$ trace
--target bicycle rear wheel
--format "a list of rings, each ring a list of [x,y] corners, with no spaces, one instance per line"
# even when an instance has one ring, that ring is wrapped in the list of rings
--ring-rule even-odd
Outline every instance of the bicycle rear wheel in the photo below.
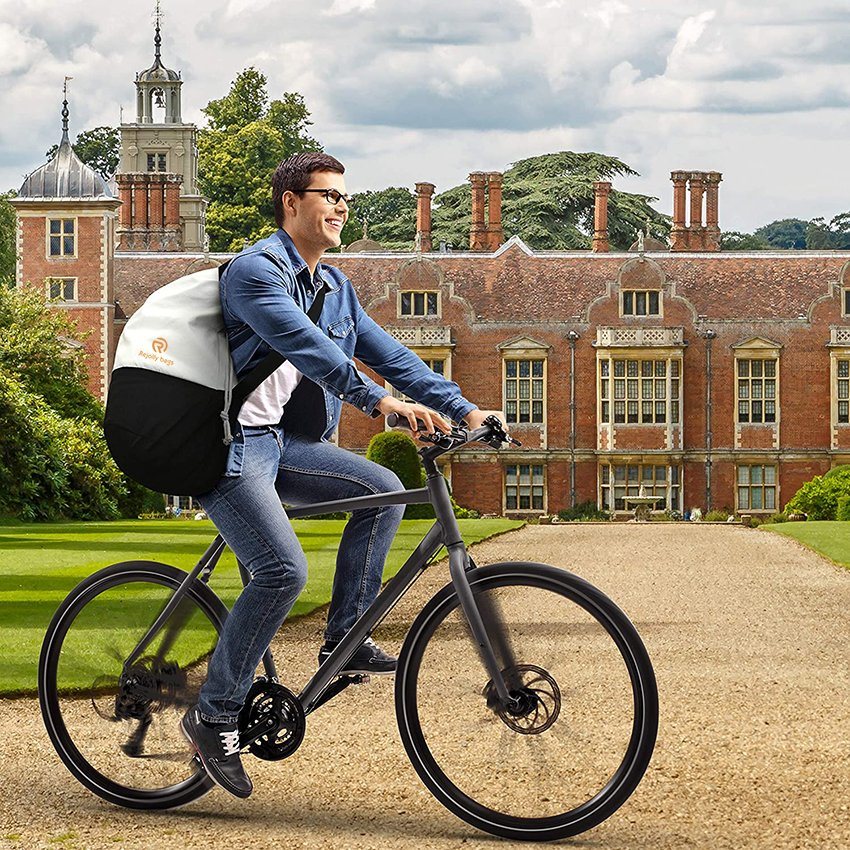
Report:
[[[60,605],[47,631],[40,656],[38,680],[40,705],[45,725],[58,754],[73,775],[96,795],[124,807],[148,809],[170,808],[186,804],[209,791],[213,784],[193,759],[194,752],[179,730],[179,720],[187,705],[194,703],[228,609],[208,587],[197,580],[138,660],[131,667],[124,664],[187,574],[173,566],[147,561],[131,561],[106,567],[79,584]]]
[[[521,840],[553,840],[586,831],[610,816],[633,792],[647,768],[656,740],[658,717],[657,689],[652,667],[640,637],[624,613],[600,591],[575,575],[548,565],[521,562],[496,564],[467,573],[496,651],[506,684],[517,702],[508,710],[502,706],[481,660],[452,585],[448,585],[427,604],[410,629],[400,656],[396,682],[396,711],[402,741],[418,775],[438,800],[463,820],[488,833]]]

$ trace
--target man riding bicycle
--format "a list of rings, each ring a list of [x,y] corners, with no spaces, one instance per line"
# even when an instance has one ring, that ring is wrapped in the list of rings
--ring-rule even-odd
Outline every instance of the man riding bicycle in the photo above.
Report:
[[[272,190],[278,232],[236,255],[221,275],[221,301],[232,359],[239,379],[252,370],[273,348],[288,360],[250,395],[242,406],[222,479],[198,500],[252,578],[235,602],[210,661],[198,703],[185,714],[181,725],[211,779],[238,797],[249,797],[253,787],[241,764],[237,720],[260,659],[306,583],[308,563],[281,503],[292,505],[349,498],[404,489],[394,472],[327,441],[337,428],[343,400],[374,417],[395,413],[406,418],[415,434],[419,418],[428,433],[451,430],[450,419],[476,429],[492,411],[481,411],[463,396],[457,384],[436,373],[365,314],[350,282],[338,268],[319,262],[325,250],[341,245],[340,234],[350,212],[342,163],[327,154],[308,151],[283,160],[273,176]],[[353,511],[341,538],[320,664],[379,593],[385,559],[404,512],[402,504]],[[385,675],[395,672],[396,660],[369,639],[357,650],[341,673]],[[355,368],[355,356],[418,403],[402,402]],[[315,325],[306,313],[316,298],[325,298]]]

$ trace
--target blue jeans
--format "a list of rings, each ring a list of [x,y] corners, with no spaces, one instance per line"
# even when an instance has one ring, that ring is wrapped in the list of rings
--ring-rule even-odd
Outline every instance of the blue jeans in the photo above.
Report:
[[[394,472],[331,443],[315,441],[298,434],[284,433],[279,426],[242,427],[232,443],[224,476],[213,489],[198,499],[237,558],[253,577],[232,607],[208,668],[208,677],[200,692],[199,707],[204,721],[222,723],[236,721],[263,654],[307,582],[307,560],[281,502],[293,506],[404,489]],[[385,559],[404,512],[403,504],[354,511],[345,527],[338,550],[332,595],[325,634],[327,640],[340,640],[379,593]]]

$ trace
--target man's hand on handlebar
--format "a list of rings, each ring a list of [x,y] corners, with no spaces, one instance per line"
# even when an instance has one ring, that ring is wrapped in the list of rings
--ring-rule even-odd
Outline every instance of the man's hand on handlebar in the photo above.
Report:
[[[411,431],[419,433],[417,418],[424,423],[426,433],[433,434],[436,427],[446,434],[452,431],[452,424],[439,414],[420,404],[405,402],[390,395],[381,399],[375,407],[385,416],[395,413],[408,421]]]
[[[474,409],[463,418],[469,430],[473,430],[481,426],[486,418],[491,415],[496,417],[501,421],[504,431],[508,433],[508,428],[504,412],[497,410],[486,410]]]

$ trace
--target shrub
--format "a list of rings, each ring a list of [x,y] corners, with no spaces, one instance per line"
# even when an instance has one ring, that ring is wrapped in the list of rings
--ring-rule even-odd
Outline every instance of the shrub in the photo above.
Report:
[[[839,496],[837,502],[836,519],[839,521],[850,521],[850,495]]]
[[[395,472],[405,489],[414,489],[421,486],[423,470],[416,445],[411,437],[398,431],[385,431],[373,436],[368,445],[366,458]],[[423,505],[408,505],[405,510],[404,518],[433,518],[435,513],[429,504]]]
[[[786,514],[779,512],[781,513],[776,513],[770,516],[767,522],[773,524],[787,522],[788,518]]]
[[[164,495],[150,490],[130,479],[126,479],[126,494],[118,496],[118,508],[122,517],[129,518],[142,518],[142,514],[162,513],[165,506],[165,499]]]
[[[609,520],[609,513],[603,510],[600,510],[594,501],[589,500],[575,506],[558,512],[558,518],[563,521],[588,521]]]
[[[114,519],[121,515],[118,501],[127,496],[126,482],[109,454],[99,423],[93,419],[61,417],[49,407],[41,397],[29,391],[16,379],[0,373],[0,483],[0,512],[12,514],[28,521],[66,519]]]
[[[406,434],[396,431],[386,431],[373,436],[367,449],[366,458],[394,471],[406,489],[415,489],[425,486],[425,473],[414,440]],[[435,515],[432,505],[428,503],[407,505],[403,516],[407,519],[434,519]],[[452,497],[451,502],[456,518],[480,518],[479,512],[459,506]]]
[[[842,465],[834,468],[823,476],[817,476],[802,486],[786,505],[785,513],[805,513],[810,520],[835,520],[839,496],[850,496],[850,465]]]
[[[761,517],[753,515],[750,519],[749,527],[753,528],[757,528],[767,522]]]
[[[711,522],[726,522],[729,517],[729,513],[723,510],[711,510],[703,517],[704,521]]]

